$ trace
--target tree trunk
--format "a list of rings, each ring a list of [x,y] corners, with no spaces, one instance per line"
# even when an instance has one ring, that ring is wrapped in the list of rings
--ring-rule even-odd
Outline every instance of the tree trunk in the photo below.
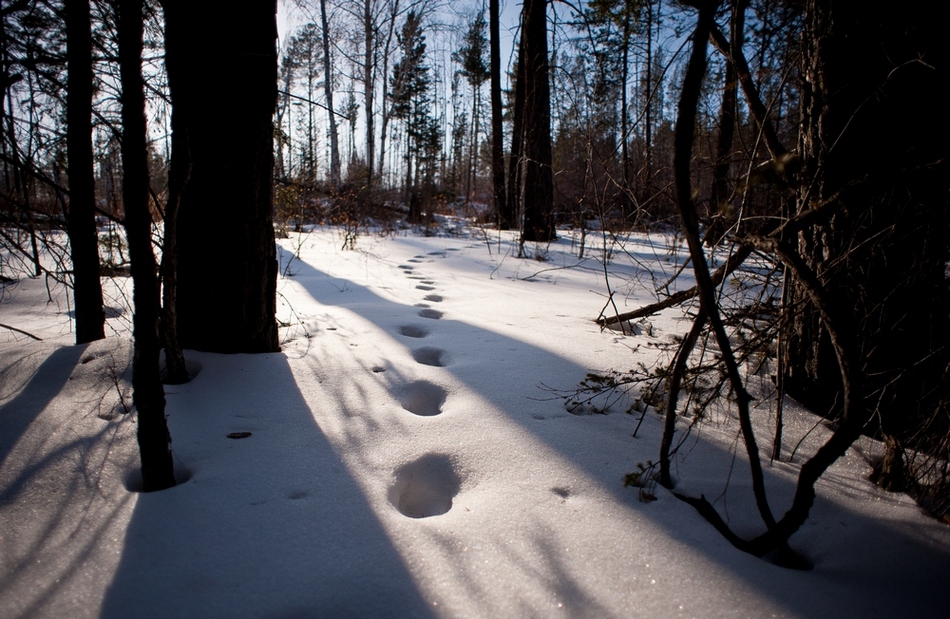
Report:
[[[522,232],[522,241],[547,243],[556,238],[553,216],[553,182],[548,64],[546,0],[526,0],[524,9],[523,32],[525,59],[524,80],[525,84],[524,121],[525,146],[524,179],[524,218]]]
[[[363,0],[364,53],[363,62],[363,74],[365,117],[366,121],[366,149],[367,187],[372,190],[375,159],[375,132],[374,121],[375,63],[374,59],[375,41],[375,32],[372,11],[372,0]]]
[[[525,38],[523,30],[519,44],[514,87],[514,98],[511,146],[507,183],[506,216],[502,218],[502,223],[507,219],[510,228],[518,223],[521,204],[523,167],[522,157],[524,144],[525,84]],[[502,225],[500,229],[508,229]]]
[[[326,0],[320,0],[324,67],[324,79],[326,103],[328,112],[329,132],[331,154],[330,159],[330,173],[329,180],[331,189],[335,191],[339,186],[341,175],[341,167],[340,163],[338,131],[333,100],[332,65],[331,61],[329,39],[329,30],[326,7]]]
[[[948,165],[946,153],[950,127],[940,91],[947,70],[946,47],[924,1],[894,12],[868,11],[847,2],[818,2],[807,2],[802,91],[803,128],[799,146],[803,182],[798,198],[799,213],[831,201],[830,215],[797,235],[798,251],[825,289],[836,293],[855,332],[865,404],[881,422],[878,428],[891,443],[927,447],[927,438],[916,434],[947,394],[942,378],[950,360],[950,305],[945,268],[948,257]],[[840,408],[842,386],[826,328],[799,282],[790,281],[790,298],[795,309],[785,337],[788,393],[820,413],[835,416]]]
[[[92,140],[92,45],[89,0],[66,0],[67,72],[67,164],[70,192],[67,226],[73,266],[74,304],[76,323],[76,343],[80,344],[104,338],[104,316],[101,284],[99,272],[98,235],[95,220],[95,199]]]
[[[490,97],[492,121],[492,182],[494,207],[499,229],[509,229],[513,222],[513,217],[506,207],[505,176],[503,150],[503,114],[501,94],[501,77],[499,19],[499,0],[490,0],[489,4],[490,54]]]
[[[629,51],[631,35],[631,16],[624,12],[624,18],[622,37],[620,89],[620,114],[621,180],[622,195],[621,200],[622,215],[625,223],[630,223],[631,214],[633,203],[629,178],[630,162],[628,143],[629,139],[629,108],[627,98],[627,88],[629,73]]]
[[[161,266],[162,284],[162,334],[164,339],[166,366],[166,382],[170,384],[181,384],[189,381],[184,356],[178,334],[177,300],[178,292],[178,262],[177,258],[178,216],[182,192],[187,184],[191,169],[190,150],[186,129],[182,126],[179,114],[172,108],[171,117],[172,136],[171,141],[173,155],[169,173],[168,188],[169,194],[165,205],[163,250]]]
[[[149,180],[147,160],[145,104],[141,67],[143,20],[143,0],[118,0],[119,55],[122,91],[122,132],[123,196],[133,284],[134,318],[133,401],[138,417],[137,433],[142,467],[143,492],[161,490],[175,485],[172,459],[169,447],[170,439],[165,416],[165,397],[160,378],[159,357],[160,350],[159,323],[159,284],[156,273],[156,264],[151,244],[152,221],[149,209]]]
[[[275,312],[277,267],[272,213],[273,117],[277,97],[276,0],[260,0],[237,7],[223,0],[195,3],[178,0],[162,0],[166,19],[166,62],[173,105],[187,133],[191,152],[191,176],[181,195],[178,244],[179,277],[177,305],[179,337],[183,347],[216,352],[271,352],[279,349]]]

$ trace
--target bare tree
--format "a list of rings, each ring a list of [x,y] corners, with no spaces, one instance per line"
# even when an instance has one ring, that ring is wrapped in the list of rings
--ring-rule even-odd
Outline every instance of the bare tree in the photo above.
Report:
[[[175,485],[173,463],[169,446],[171,440],[165,417],[165,396],[160,377],[159,356],[162,344],[159,335],[160,299],[156,261],[152,249],[152,220],[149,208],[149,176],[148,172],[144,89],[141,71],[143,20],[143,0],[117,0],[118,16],[119,54],[122,94],[122,124],[123,201],[125,206],[125,221],[131,257],[131,273],[133,280],[134,327],[133,398],[138,420],[137,437],[140,450],[143,490],[147,492],[165,489]]]

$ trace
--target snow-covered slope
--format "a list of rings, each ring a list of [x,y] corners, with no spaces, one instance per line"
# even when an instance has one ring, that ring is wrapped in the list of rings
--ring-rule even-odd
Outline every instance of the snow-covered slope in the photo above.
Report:
[[[571,391],[590,371],[651,365],[687,324],[671,309],[629,334],[602,330],[591,321],[608,301],[601,250],[580,261],[569,234],[548,248],[528,248],[546,261],[516,259],[508,236],[361,236],[354,251],[341,251],[342,240],[334,229],[320,229],[281,241],[280,315],[284,352],[257,356],[188,353],[194,381],[166,388],[168,416],[181,485],[156,494],[134,493],[137,456],[132,417],[123,413],[130,347],[125,334],[82,347],[71,346],[66,302],[58,288],[50,305],[44,282],[24,279],[6,288],[0,303],[0,322],[31,332],[43,342],[1,329],[0,363],[0,616],[212,617],[690,617],[945,616],[950,610],[950,530],[927,517],[905,496],[881,493],[867,481],[867,464],[855,449],[822,480],[812,517],[791,543],[815,565],[811,571],[786,570],[736,551],[691,508],[657,486],[649,503],[622,478],[658,455],[661,422],[655,412],[640,414],[572,414],[552,390]],[[736,429],[725,414],[693,430],[677,454],[678,491],[707,495],[740,533],[760,532]],[[620,310],[647,303],[651,293],[636,281],[667,280],[682,260],[672,239],[657,235],[635,239],[613,255],[611,285]],[[780,462],[766,471],[775,511],[783,511],[793,490],[797,464]],[[788,444],[816,426],[812,416],[789,405]],[[128,315],[116,307],[109,322],[124,334]]]

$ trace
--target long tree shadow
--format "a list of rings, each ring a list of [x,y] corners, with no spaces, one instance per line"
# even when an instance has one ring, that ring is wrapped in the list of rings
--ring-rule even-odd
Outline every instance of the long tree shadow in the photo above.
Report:
[[[214,355],[191,352],[188,357],[203,367],[192,383],[167,388],[169,423],[175,456],[188,471],[188,481],[166,491],[138,495],[122,548],[122,557],[103,604],[103,617],[425,617],[431,615],[410,575],[357,486],[315,422],[312,412],[302,397],[284,355]],[[234,432],[251,432],[246,438],[228,438]]]
[[[6,358],[0,370],[0,385],[4,393],[17,393],[14,397],[0,406],[0,469],[13,448],[36,418],[60,392],[80,360],[87,346],[68,346],[57,348],[37,367],[28,372],[31,377],[26,385],[14,384],[19,376],[26,373],[23,366],[30,364],[33,355],[45,356],[48,350],[47,345],[34,345],[36,352],[25,356]]]
[[[406,305],[386,299],[369,288],[322,272],[303,260],[294,261],[294,280],[322,305],[345,307],[406,346],[407,360],[386,360],[392,367],[412,359],[423,365],[435,365],[468,387],[566,461],[579,468],[636,515],[676,537],[684,536],[683,521],[693,521],[687,539],[680,539],[712,563],[726,569],[785,609],[808,616],[827,612],[828,595],[813,598],[800,592],[817,584],[813,573],[794,573],[750,557],[730,547],[705,521],[668,495],[660,506],[639,503],[636,490],[622,488],[623,467],[633,470],[632,463],[606,463],[603,453],[582,436],[590,430],[604,437],[602,416],[576,417],[565,412],[557,403],[538,401],[546,395],[535,388],[551,376],[585,376],[589,369],[537,345],[458,320],[436,308]],[[812,557],[826,571],[826,581],[847,587],[832,601],[843,613],[860,609],[875,614],[906,603],[914,590],[929,585],[930,597],[914,599],[921,613],[934,612],[950,603],[950,593],[938,583],[950,567],[950,549],[918,531],[897,528],[855,513],[856,529],[869,538],[888,541],[877,548],[864,547],[870,558],[862,574],[836,572],[839,565],[835,556]],[[812,514],[817,515],[804,527],[794,545],[809,534],[810,526],[816,531],[833,526],[843,527],[839,539],[848,540],[847,523],[816,521],[825,509],[833,517],[839,508],[819,496]],[[794,491],[793,476],[767,473],[770,495],[777,507],[788,503]],[[702,462],[704,450],[713,462],[729,462],[734,456],[706,440],[694,446],[694,458]],[[747,512],[755,523],[755,509],[749,498],[732,501],[731,513]],[[748,476],[740,462],[732,474],[733,488],[749,489]],[[884,578],[870,559],[883,556],[893,563]],[[356,438],[342,448],[362,453],[360,439]],[[574,585],[578,599],[588,594]],[[565,431],[564,424],[576,424],[576,429]],[[923,570],[913,567],[922,563],[932,567]],[[381,334],[365,332],[370,340]],[[405,387],[394,382],[394,392]],[[445,358],[445,363],[426,362]],[[755,524],[747,533],[758,532]],[[560,496],[557,486],[550,491]],[[408,273],[413,265],[403,265]],[[623,423],[610,426],[623,429]]]

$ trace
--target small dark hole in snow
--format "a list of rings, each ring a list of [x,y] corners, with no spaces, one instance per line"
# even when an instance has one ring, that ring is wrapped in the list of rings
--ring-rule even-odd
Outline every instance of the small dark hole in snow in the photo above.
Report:
[[[226,438],[235,439],[239,439],[246,438],[252,436],[252,432],[242,431],[240,432],[233,432],[228,434]]]

